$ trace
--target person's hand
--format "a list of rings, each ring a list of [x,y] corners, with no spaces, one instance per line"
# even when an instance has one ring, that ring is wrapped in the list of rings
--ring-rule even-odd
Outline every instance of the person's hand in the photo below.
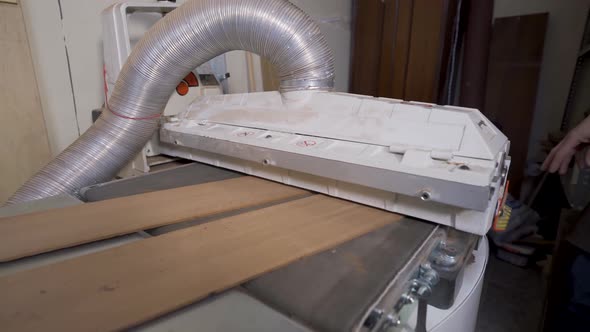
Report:
[[[575,155],[580,168],[584,168],[590,166],[590,151],[588,143],[590,143],[590,117],[588,117],[568,133],[562,141],[555,147],[551,151],[541,166],[541,170],[553,173],[559,171],[560,174],[565,174],[572,159]]]

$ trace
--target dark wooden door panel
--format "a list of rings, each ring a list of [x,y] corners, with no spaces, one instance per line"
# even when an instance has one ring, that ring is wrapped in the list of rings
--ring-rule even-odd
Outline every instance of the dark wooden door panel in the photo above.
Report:
[[[509,176],[511,183],[511,193],[518,196],[524,174],[530,134],[537,93],[537,89],[542,59],[548,13],[501,18],[495,20],[490,51],[486,99],[484,113],[507,135],[511,142],[511,149],[512,163]]]
[[[444,26],[446,22],[446,13],[449,0],[415,0],[412,21],[411,39],[406,77],[406,86],[404,99],[410,100],[437,103],[438,93],[439,79],[442,57],[442,51],[446,35]]]
[[[353,50],[351,82],[350,86],[352,92],[360,94],[376,96],[378,88],[378,76],[380,69],[381,46],[383,31],[384,3],[380,0],[363,0],[355,2],[354,9],[355,13],[355,19],[353,41]]]
[[[403,99],[405,92],[405,84],[407,76],[407,68],[409,53],[412,22],[413,0],[397,0],[385,2],[384,14],[383,35],[379,76],[378,96],[382,96]]]
[[[437,103],[440,88],[445,83],[446,63],[450,49],[450,38],[457,7],[458,0],[355,0],[353,9],[354,25],[351,85],[351,92],[360,94]]]

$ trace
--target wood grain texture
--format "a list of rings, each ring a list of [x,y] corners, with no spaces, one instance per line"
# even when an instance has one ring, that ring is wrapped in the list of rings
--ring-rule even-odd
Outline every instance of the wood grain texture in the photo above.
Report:
[[[6,331],[94,331],[117,330],[132,326],[192,303],[209,295],[237,285],[262,274],[286,265],[300,258],[317,253],[401,219],[399,215],[321,195],[309,197],[239,215],[59,263],[0,278],[0,324]]]
[[[446,69],[450,51],[453,22],[457,12],[458,0],[371,0],[363,1],[357,0],[355,4],[354,17],[353,55],[352,62],[351,91],[354,93],[401,99],[437,103],[447,75]]]
[[[281,200],[308,195],[307,191],[252,177],[242,177],[233,179],[148,193],[80,205],[76,206],[5,218],[0,218],[0,261],[7,261],[125,234],[225,212]]]
[[[260,58],[263,84],[263,91],[278,91],[280,87],[280,79],[278,73],[274,67],[269,61],[262,57]]]
[[[538,14],[501,18],[495,19],[493,29],[489,60],[484,113],[490,120],[494,122],[510,141],[510,153],[512,160],[508,177],[510,181],[510,192],[518,198],[526,166],[526,161],[532,122],[535,108],[538,84],[543,55],[546,28],[550,16],[546,13]]]
[[[380,69],[380,63],[383,29],[384,12],[385,4],[380,0],[357,0],[353,2],[354,8],[354,25],[351,60],[351,78],[350,91],[353,93],[366,95],[377,96],[378,90],[378,81]]]
[[[413,0],[389,0],[385,2],[385,12],[383,37],[381,55],[381,67],[379,73],[379,86],[378,95],[384,97],[403,99],[405,91],[406,71],[408,62],[410,39],[412,24]]]
[[[31,57],[22,12],[20,6],[0,3],[0,113],[2,117],[0,124],[0,154],[2,158],[0,165],[0,205],[28,179],[46,163],[50,160],[50,150]]]
[[[448,0],[414,0],[410,40],[410,45],[406,77],[404,99],[407,100],[436,103],[438,98],[438,93],[443,47],[445,42],[444,38],[446,29],[445,25],[447,13]]]

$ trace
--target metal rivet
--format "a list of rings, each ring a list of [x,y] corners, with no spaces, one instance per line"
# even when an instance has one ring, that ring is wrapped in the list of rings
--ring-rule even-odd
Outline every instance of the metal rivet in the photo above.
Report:
[[[431,196],[430,192],[426,191],[422,191],[421,193],[420,191],[420,199],[424,201],[430,200]]]

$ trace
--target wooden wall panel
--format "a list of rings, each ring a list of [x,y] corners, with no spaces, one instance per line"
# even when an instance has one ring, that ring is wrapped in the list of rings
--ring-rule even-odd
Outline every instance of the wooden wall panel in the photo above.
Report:
[[[365,1],[357,0],[354,13],[354,24],[351,92],[376,96],[436,103],[444,82],[454,19],[456,15],[458,0],[403,0]]]
[[[352,62],[351,81],[350,88],[353,93],[376,96],[378,95],[378,82],[380,67],[381,47],[383,31],[384,11],[385,4],[380,0],[361,0],[354,3],[355,20],[354,25],[352,49]]]
[[[442,57],[442,51],[445,41],[446,33],[444,27],[446,20],[448,1],[434,0],[414,0],[414,7],[412,19],[412,29],[410,37],[411,41],[410,45],[404,99],[408,100],[437,103],[438,95],[439,79]]]
[[[510,153],[512,160],[509,176],[511,183],[511,194],[518,196],[526,165],[526,159],[533,115],[536,100],[538,83],[543,54],[546,27],[548,20],[548,13],[538,14],[495,19],[489,59],[486,99],[484,113],[492,121],[507,135],[511,142],[511,149]]]
[[[11,194],[50,159],[50,153],[45,124],[40,103],[22,12],[19,5],[7,4],[0,3],[0,113],[2,117],[0,124],[0,205],[4,202]]]
[[[410,40],[412,22],[413,0],[390,0],[385,3],[384,13],[384,19],[381,56],[381,67],[379,73],[379,83],[378,96],[389,96],[395,98],[403,99],[405,91],[405,84],[407,76],[406,68],[408,63]]]

